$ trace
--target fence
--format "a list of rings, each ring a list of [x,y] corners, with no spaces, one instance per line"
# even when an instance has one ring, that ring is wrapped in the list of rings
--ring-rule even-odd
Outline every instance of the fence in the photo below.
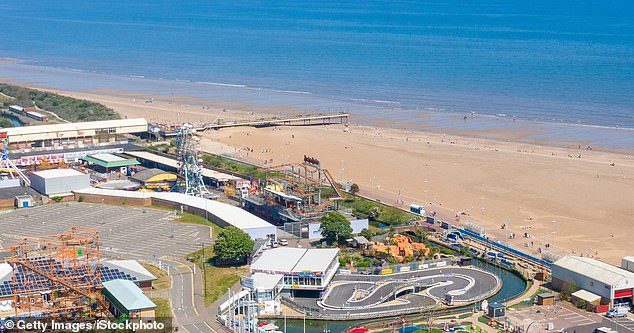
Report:
[[[285,297],[281,297],[281,303],[301,312],[306,313],[307,318],[323,320],[349,320],[373,318],[375,319],[380,318],[398,316],[411,314],[415,312],[419,313],[425,310],[433,309],[433,305],[427,308],[417,306],[408,308],[403,308],[391,310],[374,311],[368,310],[364,312],[352,313],[348,312],[342,313],[337,313],[329,311],[324,311],[323,309],[311,307],[293,301]]]
[[[470,238],[478,240],[498,249],[505,252],[513,254],[523,258],[523,259],[527,259],[534,263],[548,267],[552,266],[551,262],[541,259],[535,257],[515,249],[505,245],[495,242],[493,242],[486,238],[478,234],[468,230],[462,229],[458,229],[463,233]]]
[[[356,274],[363,275],[385,275],[423,270],[431,268],[439,268],[454,264],[454,260],[449,258],[443,259],[426,260],[418,262],[414,262],[407,264],[400,264],[372,267],[356,267],[354,271],[349,269],[339,268],[339,274],[348,275],[352,275]]]

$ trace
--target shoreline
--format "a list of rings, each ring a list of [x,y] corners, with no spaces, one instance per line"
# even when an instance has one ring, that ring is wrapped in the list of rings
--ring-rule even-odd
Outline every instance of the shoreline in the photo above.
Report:
[[[355,122],[366,126],[402,129],[487,139],[494,139],[541,145],[553,145],[563,147],[572,147],[579,144],[621,153],[634,150],[634,128],[627,128],[606,126],[517,116],[511,114],[471,112],[465,113],[429,108],[401,109],[399,104],[355,98],[347,99],[334,96],[324,96],[314,93],[245,86],[241,84],[199,82],[186,80],[153,79],[137,75],[120,75],[23,64],[28,62],[6,58],[4,63],[0,61],[0,80],[44,90],[93,95],[124,96],[141,99],[156,98],[164,100],[176,99],[181,103],[240,111],[269,114],[344,111],[355,116]],[[199,113],[200,117],[210,117],[210,112]]]

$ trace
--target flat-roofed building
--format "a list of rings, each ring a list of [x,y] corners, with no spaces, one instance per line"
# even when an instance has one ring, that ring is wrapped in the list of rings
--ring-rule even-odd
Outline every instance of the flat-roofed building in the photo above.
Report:
[[[90,188],[90,176],[74,169],[50,169],[52,170],[47,170],[32,172],[29,176],[31,183],[31,187],[43,195],[51,196],[72,194],[72,191],[83,189]]]
[[[25,126],[8,128],[1,130],[7,133],[8,141],[10,148],[55,147],[79,144],[88,144],[118,141],[119,136],[124,134],[141,133],[147,132],[147,121],[141,117],[134,119],[124,119],[86,122],[57,124],[34,126]]]
[[[281,247],[267,250],[262,253],[260,257],[253,262],[250,269],[252,274],[259,273],[264,273],[274,275],[283,275],[283,279],[280,282],[283,289],[298,290],[324,290],[336,272],[339,267],[338,254],[340,250],[336,248],[322,249],[309,249],[301,248]]]
[[[100,153],[84,157],[83,160],[87,162],[98,172],[107,173],[115,171],[124,174],[129,174],[130,168],[132,166],[141,164],[135,159],[125,158],[115,154],[107,153]]]

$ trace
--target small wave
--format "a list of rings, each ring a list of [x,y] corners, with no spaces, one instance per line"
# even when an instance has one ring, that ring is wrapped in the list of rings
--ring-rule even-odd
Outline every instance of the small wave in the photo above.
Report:
[[[143,75],[129,75],[130,78],[139,78],[143,79],[146,77]]]
[[[286,93],[296,94],[311,95],[312,93],[304,91],[300,91],[286,90],[280,90],[272,89],[273,92]]]
[[[231,87],[240,88],[244,88],[248,87],[246,85],[238,84],[234,84],[220,83],[203,81],[202,80],[201,84],[219,86]]]
[[[396,101],[380,100],[373,100],[371,101],[376,103],[391,104],[400,104],[400,102]]]

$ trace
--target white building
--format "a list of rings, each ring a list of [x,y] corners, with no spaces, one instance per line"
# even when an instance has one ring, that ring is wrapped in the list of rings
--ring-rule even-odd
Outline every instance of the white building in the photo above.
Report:
[[[265,273],[271,275],[282,275],[283,277],[279,282],[282,289],[297,290],[305,290],[320,291],[325,289],[339,268],[338,254],[340,250],[335,248],[323,249],[311,249],[284,247],[265,250],[261,256],[252,263],[250,270],[252,274],[261,273]]]
[[[634,272],[634,256],[625,256],[627,257],[623,257],[621,261],[621,268],[631,272]]]
[[[585,257],[565,256],[555,262],[552,268],[552,284],[554,288],[560,290],[565,289],[567,285],[573,284],[577,287],[602,297],[601,304],[608,304],[612,306],[616,303],[632,303],[632,298],[634,287],[634,273],[606,263],[590,258]]]
[[[269,234],[276,238],[277,229],[275,226],[256,216],[238,207],[227,204],[214,200],[191,196],[180,193],[162,192],[155,192],[151,193],[143,192],[135,192],[119,190],[110,190],[94,188],[86,188],[86,189],[75,191],[76,195],[91,196],[102,196],[135,199],[151,199],[153,204],[171,208],[180,211],[181,207],[184,212],[189,212],[206,218],[223,227],[228,226],[234,226],[248,234],[253,239],[267,239]]]
[[[44,195],[51,196],[66,194],[71,194],[72,191],[89,188],[90,186],[90,176],[88,175],[73,169],[52,169],[50,170],[46,170],[33,172],[28,176],[31,182],[31,186],[40,193]]]
[[[22,148],[39,147],[58,147],[67,145],[114,141],[117,135],[124,134],[147,132],[147,121],[141,117],[136,119],[124,119],[86,122],[57,124],[33,126],[25,126],[8,128],[3,130],[7,133],[8,141],[11,146]]]

